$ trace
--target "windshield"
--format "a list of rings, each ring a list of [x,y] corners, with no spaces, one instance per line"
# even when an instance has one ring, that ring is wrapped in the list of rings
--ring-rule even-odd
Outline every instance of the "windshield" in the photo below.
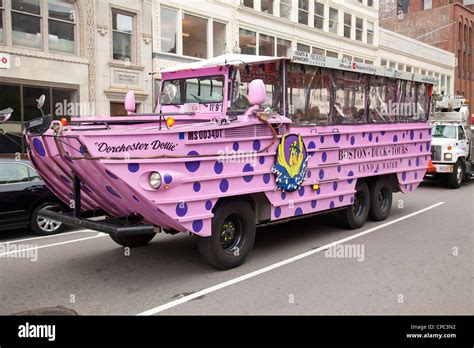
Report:
[[[172,105],[193,104],[197,103],[201,104],[214,103],[221,103],[223,100],[223,96],[224,76],[214,76],[212,77],[199,77],[175,80],[168,80],[164,81],[162,89],[162,105]]]
[[[433,127],[433,134],[432,136],[436,138],[449,138],[456,139],[456,128],[455,126],[443,125],[437,125]]]

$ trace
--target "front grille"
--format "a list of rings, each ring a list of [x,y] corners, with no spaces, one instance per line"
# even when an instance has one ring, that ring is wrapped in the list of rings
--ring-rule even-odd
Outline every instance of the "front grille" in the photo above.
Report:
[[[432,161],[441,161],[441,146],[439,145],[432,145],[431,148],[431,157]]]

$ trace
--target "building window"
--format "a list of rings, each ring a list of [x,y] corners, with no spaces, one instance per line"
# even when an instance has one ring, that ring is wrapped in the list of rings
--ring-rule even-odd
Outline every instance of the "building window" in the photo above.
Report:
[[[242,4],[246,7],[252,8],[253,10],[254,6],[254,1],[252,0],[241,0],[241,4]]]
[[[338,10],[333,8],[329,8],[329,32],[336,34],[338,34]]]
[[[354,57],[353,61],[357,63],[364,63],[364,59],[358,57]]]
[[[240,28],[239,31],[239,45],[241,49],[241,53],[244,54],[256,55],[257,54],[256,49],[256,32],[255,32]]]
[[[367,0],[367,6],[372,7],[373,7],[374,3],[373,0]]]
[[[214,57],[217,56],[221,55],[225,53],[226,31],[226,25],[222,23],[214,21],[213,24],[213,53]]]
[[[311,51],[311,47],[308,45],[303,44],[299,43],[297,43],[297,51],[305,52],[310,53]]]
[[[36,48],[40,49],[42,45],[41,42],[41,11],[40,0],[12,0],[12,9],[11,13],[12,27],[12,41],[14,45],[32,48]]]
[[[361,18],[356,17],[356,40],[361,41],[362,41],[363,33],[363,19]]]
[[[374,43],[374,23],[369,21],[367,23],[367,43],[373,45]]]
[[[381,59],[381,66],[383,67],[387,67],[387,60],[385,59]]]
[[[273,14],[273,12],[274,0],[261,0],[261,11],[265,13],[272,14]]]
[[[339,54],[338,53],[333,51],[328,51],[327,49],[326,54],[327,57],[338,58],[339,56]]]
[[[394,62],[390,62],[389,64],[389,68],[392,69],[396,69],[396,63]]]
[[[423,8],[424,10],[431,9],[432,7],[432,0],[423,0]]]
[[[324,4],[318,3],[320,2],[315,1],[314,6],[314,27],[322,30],[324,27]]]
[[[412,70],[412,66],[407,65],[405,68],[406,72],[410,72],[411,74]]]
[[[116,60],[131,62],[133,61],[132,57],[133,43],[133,31],[134,19],[133,15],[127,14],[113,10],[112,13],[113,27],[112,25],[113,35],[113,59]]]
[[[291,55],[292,42],[288,40],[278,38],[277,41],[277,56],[280,57],[290,57]]]
[[[365,64],[372,65],[374,64],[374,61],[373,60],[369,60],[365,59],[364,62]]]
[[[259,53],[257,54],[264,56],[275,56],[275,38],[272,36],[267,35],[263,34],[259,34]]]
[[[312,47],[312,53],[315,54],[322,56],[326,55],[325,54],[325,50],[321,48],[316,47]]]
[[[309,11],[309,1],[307,0],[298,0],[298,23],[308,25]]]
[[[280,17],[286,19],[290,20],[291,19],[291,15],[292,5],[291,6],[292,0],[280,0]]]
[[[49,50],[54,52],[75,54],[75,19],[76,17],[73,3],[69,3],[62,0],[48,0],[49,17],[48,21],[49,35]]]
[[[207,26],[208,20],[203,18],[198,17],[187,14],[184,14],[182,21],[182,29],[183,55],[193,57],[204,59],[207,58]]]
[[[344,13],[344,37],[347,38],[351,38],[351,29],[352,17],[350,14],[346,13]]]
[[[400,63],[398,65],[398,70],[400,71],[404,71],[405,69],[405,65]]]
[[[0,0],[0,43],[4,43],[4,36],[3,31],[4,33],[3,26],[3,15],[4,11],[3,4],[3,0]]]
[[[345,62],[352,62],[352,56],[345,54],[343,54],[342,60]]]
[[[177,32],[178,26],[177,15],[177,11],[161,7],[161,12],[160,20],[161,24],[161,52],[168,53],[177,53]]]

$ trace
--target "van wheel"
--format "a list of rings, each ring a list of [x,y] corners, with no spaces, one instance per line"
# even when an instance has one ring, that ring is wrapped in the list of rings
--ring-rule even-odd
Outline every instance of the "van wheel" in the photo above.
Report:
[[[449,186],[454,189],[459,189],[462,184],[464,176],[463,167],[461,161],[458,160],[454,166],[453,173],[449,174],[448,181]]]
[[[387,219],[390,213],[392,204],[392,191],[390,181],[386,178],[379,178],[370,188],[370,206],[369,215],[372,220],[377,221],[382,221]]]
[[[208,237],[198,237],[198,248],[201,255],[209,264],[219,269],[224,270],[234,268],[242,264],[252,249],[255,239],[256,230],[255,215],[253,210],[247,202],[239,201],[227,201],[215,208],[212,224],[212,235]]]
[[[111,233],[113,234],[110,234],[111,239],[118,244],[124,247],[130,247],[130,248],[142,246],[146,245],[154,238],[156,234],[154,233],[132,236],[121,236],[118,234]]]
[[[30,227],[33,232],[38,235],[43,236],[52,235],[57,234],[63,232],[65,227],[63,223],[53,220],[39,216],[39,211],[42,209],[49,209],[61,211],[59,204],[52,202],[46,202],[36,207],[31,215],[30,222]]]
[[[369,189],[365,181],[359,180],[356,186],[356,192],[354,196],[354,203],[350,206],[343,210],[340,213],[343,226],[349,229],[356,229],[362,227],[365,223],[367,219],[369,213],[370,205],[370,194]]]

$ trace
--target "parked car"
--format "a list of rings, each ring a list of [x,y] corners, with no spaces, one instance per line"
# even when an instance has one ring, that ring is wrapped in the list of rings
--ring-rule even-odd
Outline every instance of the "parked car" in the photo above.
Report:
[[[62,232],[64,228],[63,223],[37,216],[38,212],[43,208],[47,207],[64,211],[66,208],[60,200],[47,188],[45,183],[33,167],[32,162],[25,160],[4,159],[0,158],[0,231],[7,230],[25,228],[29,228],[35,233],[39,235],[50,235]]]

